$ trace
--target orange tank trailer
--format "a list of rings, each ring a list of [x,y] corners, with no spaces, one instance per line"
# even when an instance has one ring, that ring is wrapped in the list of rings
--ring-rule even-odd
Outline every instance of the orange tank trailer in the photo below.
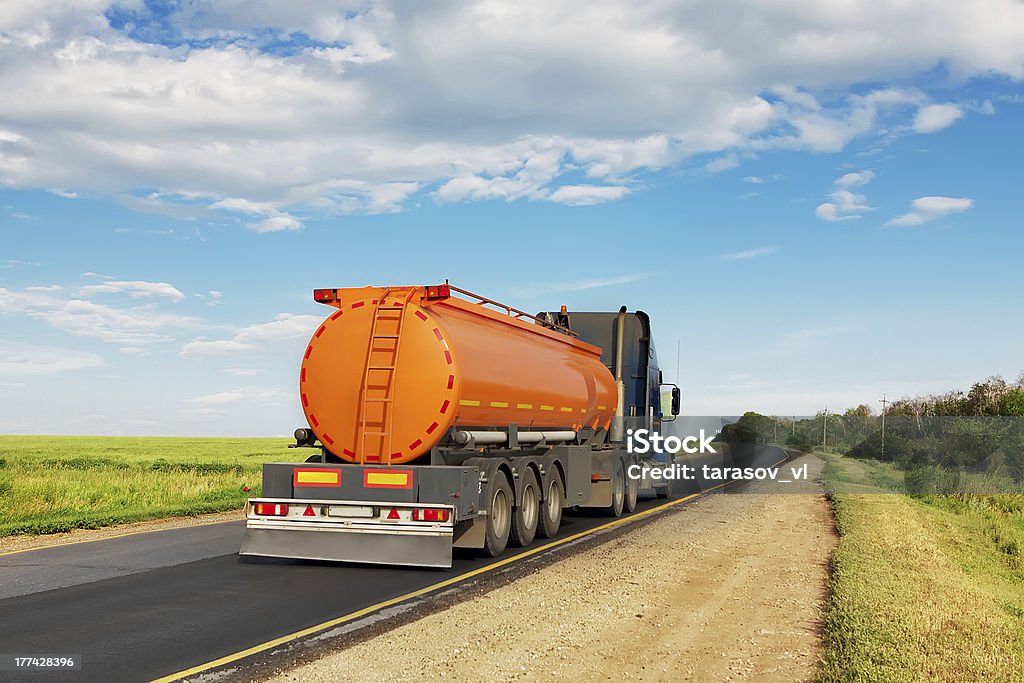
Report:
[[[544,325],[528,315],[447,285],[423,287],[373,287],[315,290],[314,299],[337,308],[316,331],[306,348],[300,372],[300,398],[308,423],[328,451],[344,461],[368,464],[398,464],[412,462],[429,451],[453,425],[462,428],[504,427],[515,423],[521,430],[607,428],[616,411],[615,379],[600,360],[601,349]],[[468,298],[452,296],[458,291]]]

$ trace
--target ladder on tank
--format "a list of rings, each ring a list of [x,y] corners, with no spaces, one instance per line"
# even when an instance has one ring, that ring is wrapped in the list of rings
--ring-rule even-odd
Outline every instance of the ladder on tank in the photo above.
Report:
[[[357,439],[359,463],[364,465],[368,461],[381,464],[390,464],[392,453],[392,436],[395,414],[394,390],[402,330],[406,310],[416,291],[412,288],[402,302],[395,299],[387,303],[392,290],[385,290],[376,302],[368,344],[363,381],[360,390],[358,433]],[[379,444],[376,455],[367,453],[367,437]]]

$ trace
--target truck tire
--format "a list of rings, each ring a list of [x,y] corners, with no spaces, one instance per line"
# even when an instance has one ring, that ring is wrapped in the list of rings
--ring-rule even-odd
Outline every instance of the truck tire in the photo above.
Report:
[[[484,499],[488,505],[485,534],[484,554],[491,557],[496,557],[504,551],[508,542],[512,525],[513,497],[511,485],[503,472],[496,470],[487,485],[486,494]]]
[[[626,486],[624,504],[624,509],[626,513],[633,513],[637,507],[639,488],[639,483],[636,479],[627,476],[625,480]]]
[[[533,541],[537,531],[540,512],[540,487],[534,470],[527,467],[523,476],[523,483],[520,499],[513,513],[510,538],[512,545],[522,547],[530,545]]]
[[[625,502],[626,492],[625,472],[621,460],[616,460],[612,468],[611,485],[611,505],[605,509],[608,514],[614,517],[620,517],[623,512]]]
[[[537,533],[541,538],[553,538],[559,530],[563,511],[563,504],[565,499],[564,486],[561,475],[558,470],[554,469],[548,478],[547,485],[544,495],[539,517]]]
[[[658,499],[668,499],[670,492],[670,487],[666,485],[667,486],[659,487],[655,488],[655,494]]]
[[[323,462],[327,463],[338,464],[344,462],[329,452],[323,458]],[[322,454],[317,454],[308,457],[305,461],[307,463],[321,463]]]

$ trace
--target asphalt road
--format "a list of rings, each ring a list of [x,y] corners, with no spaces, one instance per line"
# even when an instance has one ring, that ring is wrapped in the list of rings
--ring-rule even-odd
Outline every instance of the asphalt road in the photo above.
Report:
[[[237,556],[243,527],[241,521],[155,532],[0,556],[0,654],[77,655],[82,669],[55,674],[0,671],[2,680],[136,681],[149,680],[201,664],[478,569],[496,561],[459,553],[451,570],[377,567],[283,560],[241,559]],[[604,524],[609,518],[591,514],[565,515],[559,539]],[[675,491],[676,497],[701,487],[692,483]],[[665,501],[641,501],[641,511]],[[516,555],[509,551],[501,559]]]

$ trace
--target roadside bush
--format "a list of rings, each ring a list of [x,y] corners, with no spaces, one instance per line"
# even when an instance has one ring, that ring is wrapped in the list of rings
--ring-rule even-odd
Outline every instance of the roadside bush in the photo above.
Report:
[[[795,434],[790,434],[786,440],[785,445],[792,447],[801,451],[809,453],[813,450],[814,445],[808,437],[800,432]]]

